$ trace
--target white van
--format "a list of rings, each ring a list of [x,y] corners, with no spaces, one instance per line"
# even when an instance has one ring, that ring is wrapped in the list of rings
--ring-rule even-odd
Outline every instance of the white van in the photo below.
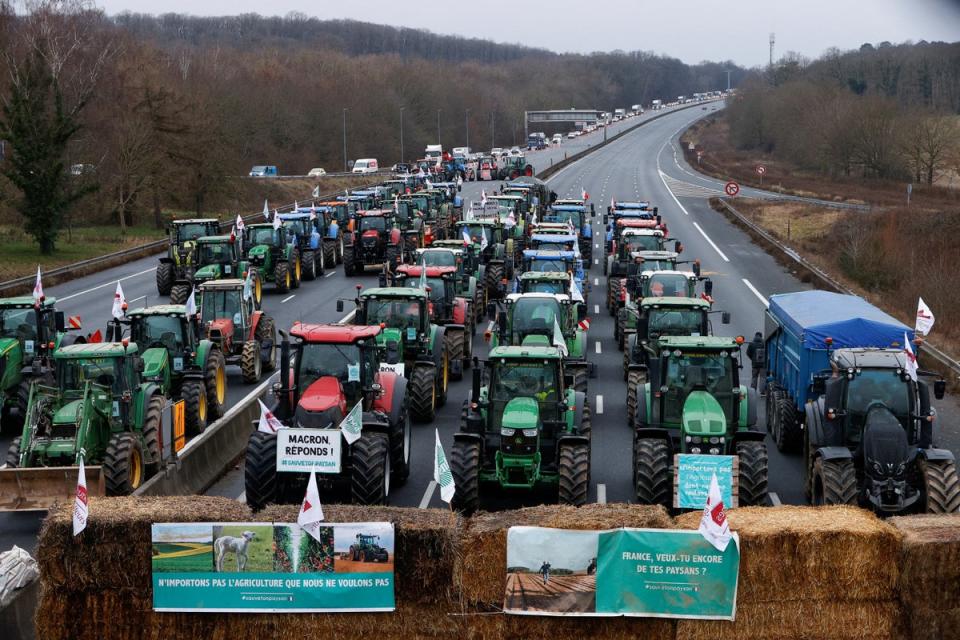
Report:
[[[365,174],[376,173],[379,169],[377,159],[369,158],[364,159],[357,159],[352,168],[352,173],[357,174]]]

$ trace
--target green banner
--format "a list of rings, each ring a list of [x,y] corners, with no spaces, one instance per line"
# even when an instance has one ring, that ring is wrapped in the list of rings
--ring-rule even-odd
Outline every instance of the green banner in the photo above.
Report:
[[[308,612],[391,611],[395,609],[394,588],[394,530],[391,523],[333,523],[319,527],[314,537],[295,524],[256,523],[164,523],[152,525],[153,608],[157,611],[197,612]]]
[[[531,527],[512,527],[508,533],[507,558],[507,579],[504,608],[507,613],[531,615],[604,616],[634,616],[734,620],[740,556],[737,535],[724,552],[717,551],[699,532],[650,529],[624,529],[604,531],[577,531]]]
[[[681,509],[703,509],[706,503],[712,476],[716,474],[724,505],[733,505],[734,456],[687,454],[676,455],[677,498],[673,507]]]

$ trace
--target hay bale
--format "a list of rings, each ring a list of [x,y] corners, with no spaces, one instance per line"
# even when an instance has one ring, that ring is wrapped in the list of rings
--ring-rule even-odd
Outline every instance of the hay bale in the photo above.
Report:
[[[960,640],[960,608],[934,609],[922,607],[905,608],[903,619],[903,626],[901,637],[913,640]]]
[[[889,523],[903,535],[900,568],[900,600],[910,608],[946,609],[960,606],[960,514],[933,514],[890,518]]]
[[[331,504],[323,506],[325,518],[328,522],[392,522],[395,528],[396,544],[395,572],[396,580],[395,595],[398,603],[428,603],[453,600],[456,596],[453,580],[454,565],[459,551],[458,538],[459,518],[455,513],[444,509],[420,509],[393,507],[378,507]],[[256,519],[266,522],[296,522],[300,505],[273,505],[257,513]]]
[[[579,508],[565,505],[539,506],[504,512],[480,513],[469,519],[462,535],[460,560],[455,569],[455,579],[466,602],[473,604],[502,605],[506,583],[506,536],[510,526],[536,526],[571,529],[598,530],[626,527],[647,528],[673,528],[673,523],[665,510],[658,506],[619,504],[590,504]]]
[[[896,530],[867,511],[854,507],[807,507],[784,506],[775,508],[749,507],[729,510],[728,517],[731,529],[740,533],[741,557],[738,603],[742,604],[804,600],[856,601],[895,600],[899,571],[893,559],[899,555],[900,537]],[[702,513],[692,512],[675,518],[680,528],[697,529]]]
[[[676,640],[823,640],[893,640],[900,637],[900,609],[896,602],[833,602],[789,601],[781,603],[738,604],[735,622],[680,620],[677,624]]]
[[[671,640],[675,637],[676,621],[658,618],[594,617],[575,617],[522,616],[470,611],[461,616],[462,624],[460,638],[472,640],[509,640],[520,638],[527,640],[558,640],[574,638],[601,638],[605,640]]]
[[[50,511],[41,528],[36,556],[40,567],[41,579],[45,585],[64,587],[68,589],[120,589],[149,590],[151,586],[151,524],[159,522],[186,522],[251,521],[252,514],[245,504],[224,497],[192,496],[172,497],[134,497],[90,498],[90,516],[86,530],[76,539],[72,533],[72,503]]]

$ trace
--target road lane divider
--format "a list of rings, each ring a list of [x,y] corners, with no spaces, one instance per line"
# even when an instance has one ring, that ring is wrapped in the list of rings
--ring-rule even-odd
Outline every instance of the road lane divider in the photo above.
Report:
[[[603,395],[597,394],[595,404],[596,414],[601,415],[604,411]]]
[[[423,496],[419,504],[418,509],[427,509],[432,499],[432,497],[436,489],[437,483],[435,480],[430,480],[427,486]]]
[[[715,244],[703,230],[698,223],[694,222],[693,225],[703,237],[719,255],[725,262],[730,262],[729,258],[725,255],[721,249]]]
[[[769,302],[755,287],[748,279],[744,278],[743,277],[742,281],[753,294],[763,303],[765,307],[769,306]]]

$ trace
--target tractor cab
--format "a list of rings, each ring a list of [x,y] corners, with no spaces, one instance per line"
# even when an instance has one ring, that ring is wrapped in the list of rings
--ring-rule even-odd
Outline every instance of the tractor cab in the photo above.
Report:
[[[243,341],[255,310],[253,298],[244,296],[244,280],[221,280],[215,282],[211,282],[199,288],[199,308],[201,325],[210,339],[216,344],[228,347],[231,341]]]
[[[168,226],[169,238],[169,244],[166,256],[161,258],[157,270],[156,279],[158,291],[161,295],[169,295],[174,285],[179,281],[192,281],[193,272],[197,266],[197,243],[200,238],[214,237],[220,234],[220,222],[215,219],[186,219],[175,220]]]
[[[568,272],[558,271],[534,272],[530,271],[521,273],[517,279],[516,293],[535,293],[562,294],[570,294],[571,290],[571,276]]]
[[[377,209],[380,205],[380,198],[372,193],[355,191],[347,195],[341,196],[337,196],[336,200],[343,203],[349,203],[353,205],[356,211],[360,211]]]
[[[512,294],[506,297],[504,311],[498,315],[500,330],[491,346],[496,346],[500,343],[507,345],[532,346],[551,346],[557,337],[555,332],[558,328],[561,335],[571,332],[570,320],[572,316],[569,310],[571,302],[568,296],[559,294]]]
[[[580,248],[577,235],[573,234],[549,233],[536,233],[530,236],[528,244],[529,249],[541,251],[564,251],[580,253]]]
[[[182,372],[192,361],[191,355],[196,352],[198,344],[197,328],[192,318],[187,318],[184,305],[159,305],[152,307],[135,309],[126,313],[126,322],[130,327],[130,339],[144,350],[144,358],[151,364],[162,364],[153,362],[149,355],[150,349],[161,348],[169,354],[169,360],[174,372]],[[144,373],[147,378],[157,375],[150,371],[150,365]]]
[[[522,218],[523,214],[527,212],[527,202],[525,196],[516,194],[503,193],[505,194],[494,194],[487,197],[488,202],[494,203],[497,207],[501,215],[505,217],[512,211],[519,222]]]
[[[644,271],[671,271],[677,269],[678,264],[681,264],[678,253],[669,251],[637,251],[630,253],[631,263],[628,269],[628,277]],[[699,261],[694,261],[694,272],[699,273]]]
[[[425,346],[430,337],[430,317],[428,292],[416,287],[390,287],[386,288],[368,288],[359,294],[355,325],[379,325],[384,329],[377,335],[377,341],[385,353],[384,361],[398,360],[391,356],[392,350],[399,347],[399,359],[404,361],[413,359],[420,347]]]
[[[429,301],[429,307],[431,318],[435,321],[449,320],[453,318],[456,295],[456,267],[426,267],[426,277],[421,280],[424,267],[416,265],[401,265],[394,273],[393,286],[412,288],[419,288],[422,281],[426,284]]]
[[[637,327],[637,332],[644,342],[654,341],[665,336],[703,336],[712,334],[709,318],[711,304],[702,298],[684,297],[661,298],[647,297],[640,303],[640,315]]]
[[[335,220],[340,228],[347,228],[350,224],[356,209],[355,203],[335,200],[316,203],[316,207],[318,211],[327,214],[331,220]]]
[[[590,211],[588,215],[586,204],[579,200],[576,204],[561,204],[559,200],[553,204],[543,215],[543,221],[549,223],[561,223],[569,225],[578,233],[588,238],[592,238],[592,228],[589,218],[594,216],[594,208],[592,204],[590,206]]]
[[[287,230],[288,235],[292,237],[300,244],[301,248],[318,249],[319,241],[322,236],[321,230],[326,227],[326,212],[306,207],[299,207],[295,212],[279,214],[282,224]]]
[[[189,288],[204,281],[226,277],[237,277],[240,267],[240,256],[235,236],[215,236],[198,238],[196,242],[196,269],[193,275],[192,282],[184,292],[189,296]],[[171,292],[172,302],[176,304],[181,304],[186,301],[186,296],[176,295]],[[178,279],[177,285],[183,285]]]
[[[541,251],[528,249],[523,251],[522,272],[556,272],[560,271],[572,273],[579,283],[585,277],[581,259],[577,252],[571,251]]]
[[[65,331],[80,328],[78,317],[71,327],[65,327],[64,313],[55,309],[56,299],[51,297],[43,297],[38,304],[31,295],[11,298],[0,298],[0,357],[2,361],[0,368],[0,379],[5,379],[8,375],[20,373],[20,366],[26,366],[36,359],[49,357],[55,349],[59,347]]]

